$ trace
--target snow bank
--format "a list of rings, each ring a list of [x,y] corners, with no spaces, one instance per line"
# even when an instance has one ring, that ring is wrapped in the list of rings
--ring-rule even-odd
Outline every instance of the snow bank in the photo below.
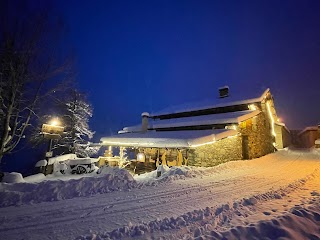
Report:
[[[4,173],[4,176],[2,182],[7,183],[19,183],[24,182],[24,181],[23,177],[21,173],[13,172],[9,173]]]
[[[25,182],[39,182],[45,180],[46,180],[46,176],[42,173],[37,173],[39,174],[31,175],[29,176],[24,178]]]
[[[58,201],[58,200],[69,199],[77,197],[83,197],[115,191],[131,189],[136,186],[136,182],[127,170],[115,168],[107,168],[104,172],[93,177],[83,177],[79,179],[73,179],[65,181],[57,180],[44,181],[37,183],[23,182],[11,184],[5,183],[0,183],[0,207],[13,206],[43,202]],[[26,178],[29,181],[41,178],[40,174]],[[14,180],[20,179],[20,181],[24,181],[21,175],[13,174],[9,176],[15,176]]]
[[[139,175],[134,176],[135,180],[140,183],[144,185],[151,185],[155,186],[163,183],[167,183],[172,181],[177,180],[188,178],[202,177],[207,176],[224,171],[224,170],[238,168],[243,166],[248,162],[242,161],[233,161],[224,163],[217,166],[211,167],[201,167],[187,166],[173,167],[169,168],[168,166],[164,166],[160,165],[157,170]],[[159,176],[158,171],[162,174]]]
[[[151,185],[153,186],[158,185],[161,183],[165,183],[170,182],[175,180],[184,179],[190,177],[197,177],[195,176],[201,177],[201,169],[199,172],[199,168],[195,167],[184,166],[178,167],[173,167],[169,168],[168,166],[164,166],[160,165],[157,170],[139,175],[134,175],[134,179],[141,184],[147,186]]]

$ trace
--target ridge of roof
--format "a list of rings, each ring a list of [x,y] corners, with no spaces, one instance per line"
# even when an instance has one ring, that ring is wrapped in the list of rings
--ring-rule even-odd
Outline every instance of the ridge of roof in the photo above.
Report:
[[[231,96],[224,98],[218,98],[214,100],[218,102],[206,103],[201,106],[196,106],[200,103],[191,103],[183,104],[176,106],[169,107],[163,110],[153,113],[150,114],[150,117],[155,117],[179,113],[190,112],[209,109],[214,108],[224,107],[237,105],[254,103],[257,102],[261,102],[270,90],[268,87],[261,95],[255,98],[246,98],[240,97],[240,99],[237,99],[237,95],[233,97]]]

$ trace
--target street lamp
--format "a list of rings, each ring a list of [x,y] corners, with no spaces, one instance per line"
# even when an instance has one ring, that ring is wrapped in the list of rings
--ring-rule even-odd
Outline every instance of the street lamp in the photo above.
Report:
[[[49,139],[49,142],[46,154],[46,159],[48,160],[53,155],[52,151],[52,147],[53,139],[59,139],[63,133],[64,129],[64,127],[59,125],[61,125],[61,124],[60,120],[58,118],[54,118],[47,124],[43,124],[42,127],[42,134],[43,134],[45,138]]]

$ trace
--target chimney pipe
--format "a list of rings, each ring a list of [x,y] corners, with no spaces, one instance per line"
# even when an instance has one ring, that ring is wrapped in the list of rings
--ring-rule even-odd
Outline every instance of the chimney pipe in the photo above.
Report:
[[[228,86],[224,86],[224,87],[219,88],[219,96],[220,98],[224,98],[229,96],[229,87]]]
[[[148,120],[149,116],[150,116],[148,112],[144,112],[141,114],[142,118],[142,126],[141,128],[142,132],[146,132],[148,129]]]

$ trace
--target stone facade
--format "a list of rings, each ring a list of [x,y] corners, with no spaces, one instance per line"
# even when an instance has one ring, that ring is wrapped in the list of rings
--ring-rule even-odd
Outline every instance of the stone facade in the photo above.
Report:
[[[275,151],[274,143],[275,139],[272,135],[271,121],[270,120],[264,102],[259,107],[261,113],[254,117],[242,122],[238,126],[234,126],[239,133],[237,136],[220,140],[214,143],[202,146],[189,150],[189,165],[208,167],[217,165],[228,161],[244,159],[245,158],[244,149],[243,136],[247,136],[247,159],[257,158],[273,152]]]
[[[274,138],[271,133],[271,129],[270,122],[265,113],[261,112],[260,114],[253,118],[247,120],[239,125],[239,131],[242,136],[248,136],[249,159],[256,158],[263,156],[275,151],[274,145],[273,147]]]
[[[229,161],[242,159],[242,153],[241,136],[234,136],[236,137],[226,138],[211,144],[201,146],[194,149],[190,150],[188,155],[189,159],[189,165],[195,166],[208,167],[214,166],[219,164],[224,163]]]

